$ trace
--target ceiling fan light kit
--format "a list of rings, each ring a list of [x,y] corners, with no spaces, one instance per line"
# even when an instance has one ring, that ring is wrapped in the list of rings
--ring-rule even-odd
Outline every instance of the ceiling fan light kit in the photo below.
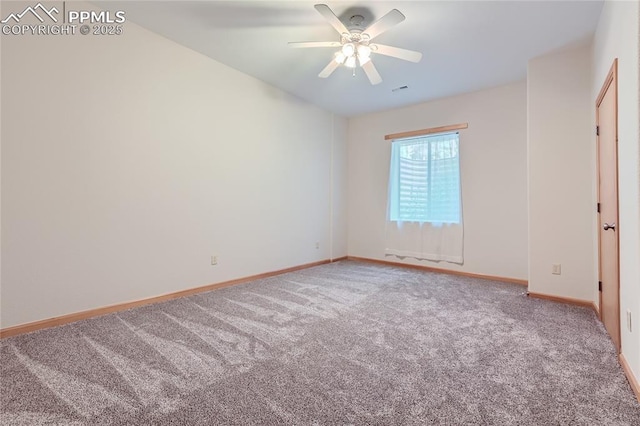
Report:
[[[352,27],[348,29],[326,4],[316,4],[315,8],[334,28],[340,35],[340,42],[290,42],[288,46],[296,48],[325,47],[337,47],[341,48],[334,55],[330,63],[317,75],[322,78],[327,78],[341,65],[353,70],[353,76],[358,65],[363,69],[372,85],[381,83],[382,79],[371,59],[371,54],[374,53],[389,56],[416,63],[421,60],[422,54],[418,52],[380,44],[372,44],[371,40],[404,20],[405,16],[395,8],[363,30],[360,27],[364,19],[361,15],[353,15],[350,20]]]

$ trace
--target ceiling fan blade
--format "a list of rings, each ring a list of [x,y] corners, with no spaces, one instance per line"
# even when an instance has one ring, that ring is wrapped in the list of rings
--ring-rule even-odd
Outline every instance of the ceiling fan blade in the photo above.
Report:
[[[370,40],[374,38],[396,25],[405,20],[405,16],[401,12],[396,9],[393,9],[385,15],[365,29],[362,33],[369,35]]]
[[[328,41],[326,42],[290,42],[289,41],[288,46],[292,48],[300,48],[321,47],[341,47],[341,42]]]
[[[337,61],[333,60],[317,75],[321,78],[326,78],[330,76],[338,67],[340,65]]]
[[[420,62],[422,57],[422,53],[415,51],[400,48],[384,45],[378,44],[374,44],[376,45],[371,45],[373,53],[376,53],[397,58],[416,63]]]
[[[342,35],[344,33],[349,33],[349,31],[346,27],[340,20],[326,4],[317,4],[313,7],[335,28],[338,33]]]
[[[369,80],[372,85],[376,85],[382,82],[382,79],[376,68],[371,60],[369,60],[364,65],[363,63],[362,68],[366,74]]]

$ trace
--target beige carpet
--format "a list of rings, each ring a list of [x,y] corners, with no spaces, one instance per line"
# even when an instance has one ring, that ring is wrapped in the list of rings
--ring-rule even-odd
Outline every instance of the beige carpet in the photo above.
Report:
[[[0,425],[76,424],[80,425],[123,424],[185,425],[244,424],[367,424],[624,425],[640,425],[640,408],[616,359],[614,348],[592,310],[527,298],[522,286],[347,261],[343,261],[169,302],[123,312],[0,341],[1,377]]]

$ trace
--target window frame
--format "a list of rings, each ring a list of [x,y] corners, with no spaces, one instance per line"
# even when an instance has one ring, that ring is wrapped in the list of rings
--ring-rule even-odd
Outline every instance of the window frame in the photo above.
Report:
[[[460,157],[460,132],[448,129],[459,128],[467,128],[466,124],[461,125],[447,126],[436,128],[391,135],[384,137],[390,140],[389,136],[393,136],[392,143],[389,176],[389,185],[387,219],[394,222],[406,222],[440,224],[462,224],[461,180]],[[457,219],[436,220],[431,209],[434,204],[431,199],[433,186],[433,148],[432,143],[438,143],[428,139],[441,137],[448,135],[455,135],[457,170],[457,190],[459,198],[457,208]],[[400,151],[403,141],[410,145],[412,141],[421,139],[427,145],[426,176],[426,187],[423,193],[426,197],[425,204],[418,207],[424,210],[424,217],[415,217],[421,215],[417,212],[414,217],[402,218],[401,209],[402,205],[401,176],[401,160]],[[396,191],[393,195],[393,187]],[[438,219],[446,219],[442,217]]]

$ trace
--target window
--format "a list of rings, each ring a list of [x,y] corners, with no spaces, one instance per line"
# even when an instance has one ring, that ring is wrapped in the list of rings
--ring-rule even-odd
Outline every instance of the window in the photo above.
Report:
[[[459,150],[459,133],[451,133],[393,140],[392,145],[389,188],[389,221],[400,221],[440,223],[460,223],[461,214]]]

